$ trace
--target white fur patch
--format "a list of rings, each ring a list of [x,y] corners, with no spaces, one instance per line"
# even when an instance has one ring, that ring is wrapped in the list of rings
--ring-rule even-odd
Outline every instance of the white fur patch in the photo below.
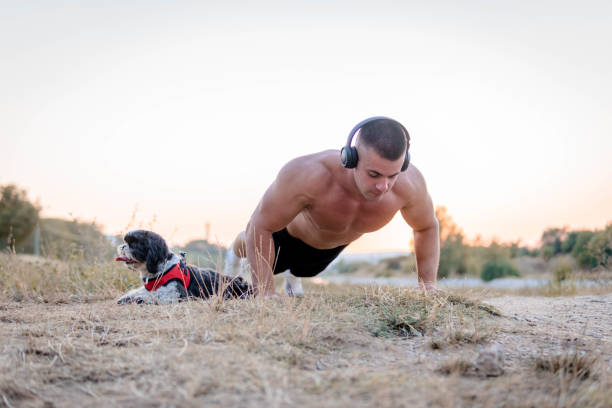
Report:
[[[290,296],[302,296],[304,293],[301,282],[301,279],[291,274],[292,273],[288,270],[283,273],[285,277],[285,293]]]
[[[119,299],[117,303],[134,303],[157,304],[165,304],[177,302],[180,300],[179,282],[175,281],[172,281],[167,284],[158,288],[156,291],[148,291],[144,286],[130,291]]]

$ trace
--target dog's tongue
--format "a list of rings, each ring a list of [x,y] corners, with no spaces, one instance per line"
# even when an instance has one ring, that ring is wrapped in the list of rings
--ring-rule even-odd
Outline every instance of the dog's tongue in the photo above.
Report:
[[[114,260],[117,261],[121,261],[126,262],[130,260],[129,258],[125,257],[118,257]]]

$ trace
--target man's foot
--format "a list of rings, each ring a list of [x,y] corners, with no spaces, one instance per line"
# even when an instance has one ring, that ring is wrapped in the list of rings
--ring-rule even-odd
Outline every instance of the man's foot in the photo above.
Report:
[[[241,271],[240,264],[240,258],[237,257],[234,252],[233,244],[227,249],[224,261],[223,274],[232,277],[239,276]]]
[[[291,274],[292,273],[288,270],[283,273],[285,277],[285,293],[289,296],[301,296],[304,294],[301,282],[301,279]]]

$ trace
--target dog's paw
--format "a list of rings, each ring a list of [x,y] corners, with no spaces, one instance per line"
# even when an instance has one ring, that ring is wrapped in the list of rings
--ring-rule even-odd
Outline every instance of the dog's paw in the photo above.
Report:
[[[133,303],[137,304],[141,304],[145,303],[143,299],[138,297],[127,296],[123,296],[125,297],[120,298],[117,303],[120,304],[129,304]]]
[[[125,304],[132,303],[133,299],[134,298],[128,297],[121,297],[117,302],[117,304]]]

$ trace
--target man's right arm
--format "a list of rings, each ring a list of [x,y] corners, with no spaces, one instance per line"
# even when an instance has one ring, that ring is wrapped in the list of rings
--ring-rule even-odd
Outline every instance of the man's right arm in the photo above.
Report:
[[[273,282],[273,268],[276,255],[272,238],[272,233],[280,230],[287,226],[310,202],[308,194],[308,177],[303,177],[309,165],[300,157],[288,163],[281,169],[276,179],[267,190],[259,203],[248,224],[245,237],[246,243],[247,257],[251,268],[255,295],[273,296],[276,294]]]

